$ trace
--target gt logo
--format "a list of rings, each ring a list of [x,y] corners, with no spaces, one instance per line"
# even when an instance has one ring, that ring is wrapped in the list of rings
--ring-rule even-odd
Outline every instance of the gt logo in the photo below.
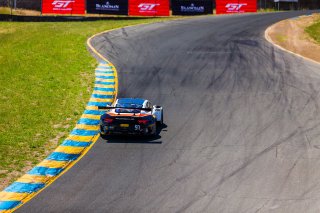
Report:
[[[242,6],[246,6],[248,4],[246,3],[239,4],[237,3],[228,3],[225,7],[227,8],[227,12],[234,12],[239,11]]]
[[[72,0],[56,0],[51,4],[54,5],[55,8],[64,8],[69,7],[67,6],[71,3],[73,3],[76,1]]]
[[[138,8],[140,8],[140,11],[143,12],[155,12],[154,8],[157,6],[161,5],[159,4],[146,3],[142,3],[138,5]]]

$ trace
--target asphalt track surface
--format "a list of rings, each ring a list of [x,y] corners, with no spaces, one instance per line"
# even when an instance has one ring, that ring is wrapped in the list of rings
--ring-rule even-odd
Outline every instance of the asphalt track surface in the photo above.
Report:
[[[289,12],[287,13],[239,15],[232,16],[202,17],[126,28],[107,33],[95,38],[92,42],[96,48],[116,65],[119,75],[120,97],[141,97],[163,106],[165,111],[165,126],[157,139],[136,139],[116,137],[107,142],[100,139],[82,160],[49,187],[31,201],[20,208],[17,212],[200,212],[320,212],[320,66],[279,50],[265,40],[264,31],[270,25],[278,21],[309,12]]]

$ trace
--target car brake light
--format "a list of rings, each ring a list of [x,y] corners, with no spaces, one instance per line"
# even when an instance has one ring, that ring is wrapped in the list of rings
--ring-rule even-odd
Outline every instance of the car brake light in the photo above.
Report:
[[[106,118],[105,117],[104,122],[108,123],[112,123],[113,121],[113,119],[111,118]]]
[[[140,124],[144,124],[145,126],[148,122],[148,120],[138,120],[139,125]]]

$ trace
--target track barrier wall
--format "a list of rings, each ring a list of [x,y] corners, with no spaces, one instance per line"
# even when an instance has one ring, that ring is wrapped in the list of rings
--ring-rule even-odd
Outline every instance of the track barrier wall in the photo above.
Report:
[[[261,1],[253,0],[239,0],[235,1],[227,0],[0,0],[0,6],[9,7],[15,9],[19,9],[19,8],[36,10],[41,11],[42,14],[71,15],[95,14],[140,16],[144,16],[148,17],[153,16],[170,16],[170,8],[172,11],[172,15],[200,15],[213,14],[213,10],[216,6],[217,14],[232,13],[256,12],[258,5],[261,9]],[[266,4],[262,5],[266,8]]]

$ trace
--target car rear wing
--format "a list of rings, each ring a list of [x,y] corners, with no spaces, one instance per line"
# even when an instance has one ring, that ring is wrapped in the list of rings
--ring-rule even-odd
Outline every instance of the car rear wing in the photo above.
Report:
[[[123,109],[136,110],[151,111],[153,110],[150,108],[138,108],[130,107],[132,108],[128,107],[119,107],[103,106],[98,106],[98,109],[106,109],[104,110],[113,109]]]

